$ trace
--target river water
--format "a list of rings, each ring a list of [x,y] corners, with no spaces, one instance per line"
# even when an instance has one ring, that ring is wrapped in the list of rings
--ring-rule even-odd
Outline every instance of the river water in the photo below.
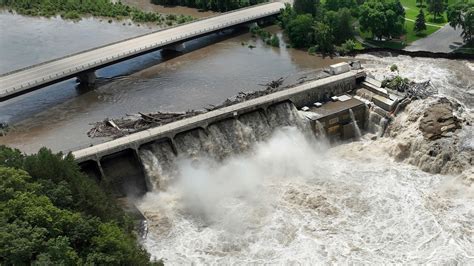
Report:
[[[285,48],[283,41],[281,49],[270,47],[255,39],[251,38],[250,34],[215,34],[205,38],[187,43],[187,53],[179,56],[171,54],[163,57],[159,51],[102,69],[97,72],[100,79],[98,88],[91,90],[76,88],[75,80],[69,80],[31,93],[0,104],[0,121],[11,123],[11,129],[7,137],[0,137],[0,143],[9,145],[27,152],[35,152],[44,145],[56,151],[73,149],[104,141],[103,139],[89,139],[85,133],[93,126],[89,125],[108,117],[114,118],[140,112],[165,111],[185,111],[191,109],[201,109],[213,104],[218,104],[241,91],[256,90],[263,88],[258,85],[283,77],[294,80],[297,75],[304,76],[306,72],[310,72],[343,60],[308,56],[306,52]],[[150,31],[152,29],[136,26],[123,26],[120,21],[111,24],[93,19],[84,19],[77,23],[64,21],[59,19],[34,19],[4,13],[0,14],[2,42],[2,73],[21,67],[89,48],[94,46]],[[3,26],[22,24],[23,34],[16,28]],[[255,49],[247,48],[248,44],[256,45]],[[278,27],[270,27],[270,31],[276,31]],[[21,41],[26,34],[25,42]]]
[[[474,201],[473,191],[449,176],[431,175],[411,166],[392,162],[384,151],[375,147],[360,153],[349,144],[330,149],[314,140],[309,140],[295,128],[283,128],[267,141],[259,144],[249,153],[231,158],[221,163],[201,163],[185,160],[178,162],[178,174],[170,187],[160,192],[148,193],[139,206],[148,219],[149,232],[145,245],[155,259],[163,259],[172,266],[192,263],[217,265],[238,264],[297,264],[311,265],[325,263],[360,263],[364,264],[383,263],[399,263],[470,264],[474,263],[473,207]]]
[[[338,264],[384,264],[388,263],[407,264],[453,264],[470,265],[474,263],[474,188],[455,176],[430,174],[410,165],[396,162],[388,154],[387,146],[380,146],[367,139],[330,148],[323,142],[307,136],[295,127],[284,127],[279,129],[267,140],[259,142],[249,151],[229,157],[221,161],[194,155],[189,159],[185,156],[176,158],[173,171],[168,172],[170,156],[162,156],[166,149],[151,149],[159,152],[154,155],[146,151],[141,156],[150,177],[164,185],[147,194],[138,204],[148,221],[149,232],[144,244],[154,259],[162,259],[170,265],[195,264],[225,265],[232,264]],[[357,58],[365,61],[366,71],[379,78],[390,74],[389,68],[394,63],[398,65],[402,74],[418,81],[430,79],[441,95],[458,99],[472,116],[473,62],[400,57],[379,57],[371,55],[362,55]],[[242,139],[255,139],[257,130],[247,129],[245,135]],[[236,142],[247,143],[238,136]],[[470,148],[474,147],[471,131]],[[198,148],[186,143],[192,150]],[[222,128],[220,132],[233,132]]]
[[[143,243],[154,259],[163,259],[170,264],[244,264],[397,263],[474,264],[474,195],[471,187],[464,186],[453,176],[434,175],[423,172],[413,166],[395,162],[382,149],[363,140],[330,148],[293,127],[283,127],[242,154],[231,156],[223,161],[181,158],[175,162],[177,170],[169,179],[169,185],[149,193],[137,204],[148,218],[149,232]],[[189,52],[178,57],[168,56],[164,58],[157,52],[98,71],[102,83],[94,90],[77,89],[71,80],[0,104],[0,119],[12,123],[12,131],[5,137],[0,137],[0,142],[32,152],[45,145],[57,150],[72,148],[103,140],[89,140],[85,134],[93,122],[109,117],[118,117],[131,113],[159,110],[177,111],[202,107],[218,103],[240,91],[262,88],[258,85],[283,76],[290,80],[343,59],[324,59],[309,56],[304,52],[283,48],[271,48],[245,34],[236,36],[231,34],[212,36],[188,45]],[[1,36],[18,36],[19,40],[2,38],[2,52],[6,46],[17,56],[2,53],[2,72],[86,48],[96,36],[91,33],[94,26],[104,42],[147,32],[148,28],[88,20],[73,24],[58,19],[46,20],[1,14],[0,23],[24,22],[25,31],[32,35],[42,32],[28,42],[21,41],[22,34],[11,28],[1,26]],[[472,110],[474,63],[460,60],[414,59],[407,57],[381,57],[365,55],[360,57],[369,72],[379,78],[386,74],[391,64],[397,64],[402,74],[418,80],[431,79],[441,93],[461,101],[468,110]],[[250,49],[241,42],[256,44],[257,48]],[[151,161],[146,169],[156,171]],[[82,32],[91,38],[77,38]],[[52,46],[39,45],[40,39]],[[72,50],[67,44],[81,46]],[[359,145],[368,145],[362,151]],[[201,49],[206,43],[214,43]]]

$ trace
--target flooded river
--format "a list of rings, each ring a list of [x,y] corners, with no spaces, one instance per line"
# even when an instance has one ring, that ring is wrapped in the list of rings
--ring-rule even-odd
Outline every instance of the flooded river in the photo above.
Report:
[[[296,265],[344,264],[399,264],[472,265],[474,261],[474,188],[471,181],[452,175],[431,174],[421,171],[418,167],[396,161],[388,153],[400,143],[396,140],[387,137],[378,142],[365,137],[358,141],[329,147],[319,140],[306,136],[295,127],[283,127],[275,132],[268,140],[259,142],[248,151],[220,161],[201,156],[176,156],[172,171],[168,172],[170,156],[163,156],[166,150],[155,148],[141,154],[148,177],[164,186],[148,193],[137,204],[147,219],[149,231],[144,244],[154,259],[163,259],[167,265],[195,264],[200,265],[238,265],[257,264]],[[357,58],[363,60],[367,72],[379,78],[390,74],[390,65],[397,64],[402,74],[418,81],[430,79],[440,95],[458,100],[466,113],[472,117],[473,62],[464,61],[411,58],[405,56],[391,57],[379,57],[371,55],[362,55]],[[466,123],[460,133],[463,152],[470,152],[471,167],[464,177],[472,180],[474,148],[472,124]],[[258,137],[251,127],[243,131],[252,138]],[[413,139],[424,138],[415,131],[409,131]],[[218,137],[210,145],[221,146]],[[406,127],[416,124],[415,120],[409,120]],[[189,143],[189,150],[196,148]],[[220,130],[224,132],[236,132],[231,130]],[[247,143],[238,139],[237,143]]]
[[[11,129],[7,137],[0,137],[0,143],[15,147],[27,152],[34,152],[44,145],[56,151],[72,149],[103,141],[103,139],[89,139],[86,134],[92,123],[111,117],[120,117],[138,112],[167,111],[183,111],[191,109],[201,109],[213,104],[217,104],[241,91],[262,89],[260,85],[281,77],[286,77],[290,80],[309,71],[313,71],[344,60],[309,56],[306,52],[285,48],[283,41],[281,49],[270,47],[253,38],[245,30],[237,33],[216,34],[188,43],[186,53],[162,56],[159,51],[102,69],[97,72],[100,78],[98,87],[92,90],[77,88],[75,80],[69,80],[5,102],[0,103],[0,120],[11,124]],[[60,19],[41,19],[2,14],[0,18],[2,25],[22,24],[23,34],[16,28],[2,27],[2,43],[2,73],[21,67],[89,48],[93,46],[144,33],[152,29],[104,22],[92,19],[84,19],[77,23],[64,21]],[[248,48],[249,43],[257,47],[253,49]],[[275,31],[279,28],[274,26],[269,29]]]
[[[162,259],[171,265],[194,264],[347,264],[351,263],[370,264],[402,263],[421,264],[474,264],[474,195],[472,188],[461,183],[453,176],[428,174],[413,166],[396,162],[379,146],[368,139],[331,148],[305,136],[295,128],[283,128],[275,132],[271,138],[258,144],[248,153],[232,156],[224,161],[197,164],[185,159],[177,162],[178,174],[171,177],[174,181],[167,187],[149,193],[137,203],[148,219],[149,234],[143,243],[154,259]],[[99,84],[94,90],[77,88],[74,79],[4,102],[0,104],[0,120],[11,124],[11,130],[0,142],[30,153],[45,145],[57,151],[96,143],[105,139],[89,139],[86,135],[91,123],[110,117],[119,117],[132,113],[158,111],[179,111],[202,108],[219,103],[240,91],[261,89],[260,85],[281,77],[288,83],[311,72],[344,59],[322,59],[294,49],[269,47],[249,35],[229,32],[225,34],[216,34],[187,44],[187,52],[181,55],[153,53],[99,70]],[[152,29],[86,19],[76,23],[53,19],[36,19],[2,13],[0,17],[1,73],[123,38],[144,33]],[[401,74],[418,81],[429,79],[442,95],[458,99],[472,115],[474,64],[467,61],[362,55],[357,58],[363,60],[367,71],[379,79],[387,74],[391,64],[398,64]],[[249,49],[248,44],[256,45],[256,49]]]

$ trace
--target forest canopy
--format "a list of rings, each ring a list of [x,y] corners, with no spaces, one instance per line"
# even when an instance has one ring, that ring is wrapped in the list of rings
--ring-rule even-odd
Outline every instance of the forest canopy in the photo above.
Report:
[[[175,6],[175,5],[192,7],[204,10],[209,10],[223,12],[228,11],[261,3],[267,2],[267,0],[151,0],[152,3],[162,5]]]
[[[50,150],[43,148],[35,155],[24,155],[19,151],[0,145],[0,265],[26,265],[31,264],[56,265],[150,265],[150,255],[139,245],[131,220],[117,204],[114,198],[98,185],[96,181],[83,174],[71,155],[53,154]]]

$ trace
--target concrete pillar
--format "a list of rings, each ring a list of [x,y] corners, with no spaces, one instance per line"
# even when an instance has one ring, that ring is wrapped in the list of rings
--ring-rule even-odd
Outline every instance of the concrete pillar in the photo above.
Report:
[[[174,135],[171,139],[170,137],[169,144],[175,156],[178,156],[178,152],[175,141],[174,140]]]
[[[88,72],[83,72],[78,74],[78,81],[82,84],[88,85],[92,85],[96,83],[95,82],[97,78],[94,71],[90,71]]]
[[[184,42],[183,43],[179,43],[166,46],[161,49],[164,51],[169,51],[184,52],[184,51],[186,48],[186,46]]]
[[[254,27],[258,27],[259,26],[257,22],[251,22],[253,23],[248,23],[244,25],[246,28],[250,29]]]

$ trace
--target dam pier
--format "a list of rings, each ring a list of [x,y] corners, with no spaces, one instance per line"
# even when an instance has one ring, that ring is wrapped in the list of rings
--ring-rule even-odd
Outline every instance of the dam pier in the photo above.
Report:
[[[250,100],[135,133],[110,141],[80,150],[75,150],[73,154],[84,172],[98,180],[106,180],[112,186],[119,196],[133,195],[138,196],[146,192],[158,189],[166,183],[167,172],[173,171],[173,162],[180,156],[195,158],[202,156],[221,160],[233,154],[249,150],[253,143],[267,139],[275,129],[284,126],[295,126],[304,131],[310,131],[317,135],[323,135],[332,141],[343,141],[357,137],[359,130],[368,128],[368,101],[358,96],[352,97],[356,90],[370,85],[365,72],[361,70],[359,64],[345,64],[346,69],[336,74],[331,70],[331,76],[306,83]],[[382,118],[377,121],[372,114],[371,119],[379,123]],[[380,110],[381,115],[387,115]]]

